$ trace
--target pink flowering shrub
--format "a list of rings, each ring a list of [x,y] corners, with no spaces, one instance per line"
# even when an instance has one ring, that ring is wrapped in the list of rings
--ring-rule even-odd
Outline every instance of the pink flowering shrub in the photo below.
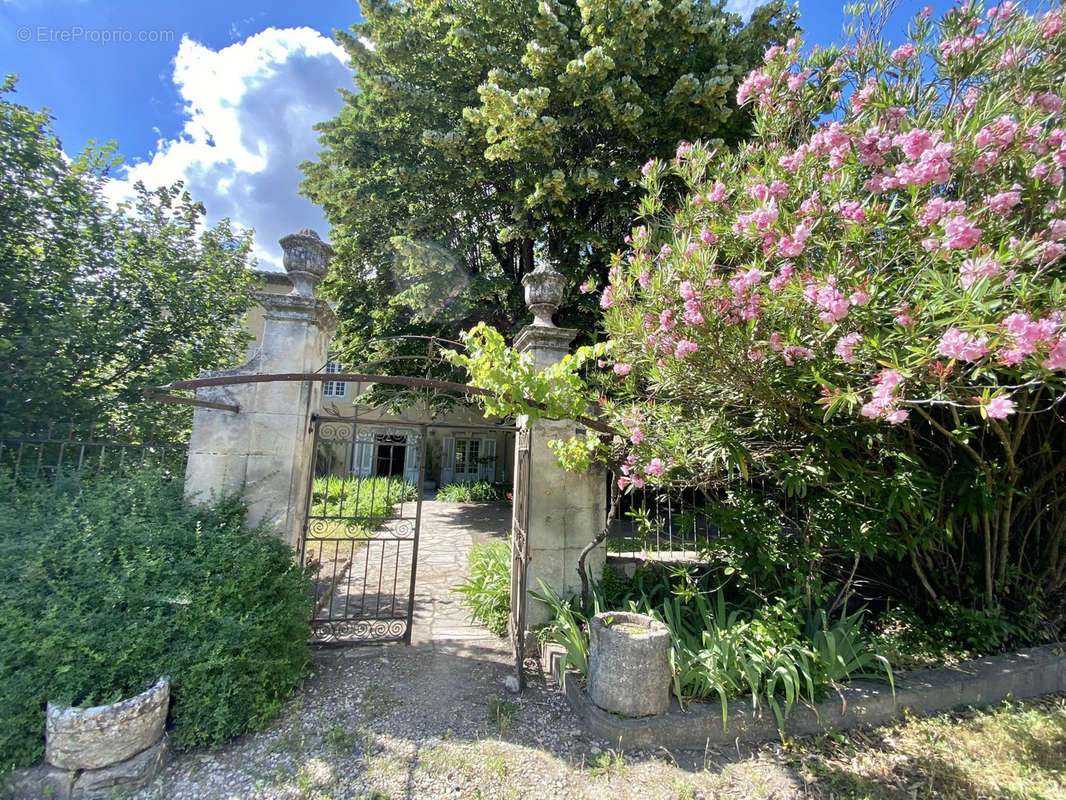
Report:
[[[646,163],[639,227],[615,263],[601,297],[619,385],[607,413],[624,416],[641,407],[640,441],[627,441],[632,457],[620,485],[674,483],[707,487],[728,466],[762,473],[790,493],[818,488],[850,500],[849,530],[826,544],[848,552],[896,551],[933,600],[970,580],[988,604],[1039,585],[1048,596],[1066,592],[1066,439],[1063,419],[1066,390],[1066,121],[1062,118],[1066,38],[1061,8],[1034,17],[1008,3],[963,5],[936,22],[920,14],[911,21],[906,42],[893,47],[876,41],[801,57],[798,41],[774,48],[737,89],[738,102],[753,105],[755,138],[735,153],[701,143],[683,144],[673,161]]]

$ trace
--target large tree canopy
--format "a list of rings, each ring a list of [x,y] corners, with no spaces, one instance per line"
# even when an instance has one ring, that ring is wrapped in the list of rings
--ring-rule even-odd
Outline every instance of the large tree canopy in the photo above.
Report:
[[[143,389],[233,361],[246,340],[238,318],[252,303],[253,276],[247,265],[252,234],[234,234],[227,221],[207,230],[203,224],[204,210],[176,185],[151,192],[141,187],[134,202],[111,208],[101,193],[107,170],[116,163],[109,148],[90,150],[72,161],[65,156],[46,112],[34,111],[7,99],[15,85],[10,76],[0,90],[0,397],[0,432],[17,431],[41,421],[182,425],[188,413],[141,402]]]
[[[759,61],[764,48],[791,35],[795,19],[780,0],[756,10],[747,26],[717,3],[700,0],[545,0],[368,0],[361,5],[366,21],[337,36],[351,56],[357,91],[347,92],[341,113],[319,127],[324,148],[317,162],[305,164],[305,193],[325,209],[338,253],[330,291],[340,303],[341,343],[353,356],[371,335],[426,333],[452,335],[480,320],[511,331],[524,316],[521,282],[537,255],[548,256],[576,284],[589,275],[605,278],[607,255],[629,227],[644,161],[670,153],[681,138],[736,141],[750,130],[749,116],[735,105],[735,84]],[[595,302],[573,290],[559,320],[592,331]]]

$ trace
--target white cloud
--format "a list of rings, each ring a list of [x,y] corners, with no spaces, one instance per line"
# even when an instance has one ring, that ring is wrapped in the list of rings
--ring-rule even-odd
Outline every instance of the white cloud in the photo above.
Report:
[[[764,4],[767,0],[728,0],[726,4],[726,9],[741,16],[745,21],[749,19],[754,9],[759,6]]]
[[[182,133],[175,139],[160,139],[151,157],[125,166],[106,189],[113,200],[128,195],[135,181],[143,181],[149,188],[183,179],[192,196],[206,205],[209,224],[227,216],[240,225],[255,228],[255,252],[263,267],[280,267],[279,237],[305,226],[313,227],[325,238],[328,229],[320,210],[296,193],[302,176],[296,165],[316,154],[318,147],[313,124],[336,115],[342,101],[336,89],[350,85],[351,75],[343,48],[311,28],[268,29],[218,51],[183,37],[174,61],[173,80],[185,104],[186,119]]]

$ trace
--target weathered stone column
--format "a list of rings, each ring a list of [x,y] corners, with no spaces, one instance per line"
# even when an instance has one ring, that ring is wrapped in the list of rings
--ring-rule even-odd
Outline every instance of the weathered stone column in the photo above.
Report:
[[[309,431],[311,414],[320,406],[322,386],[319,382],[267,382],[199,388],[196,398],[240,406],[239,412],[195,408],[184,491],[191,502],[203,502],[222,494],[243,491],[248,507],[249,525],[266,524],[291,547],[298,547],[305,519],[308,482],[313,454]],[[249,361],[233,369],[203,372],[201,377],[319,371],[326,363],[329,340],[337,321],[326,301],[314,297],[314,288],[324,278],[332,251],[312,230],[305,228],[280,240],[284,255],[283,263],[295,289],[287,296],[260,292],[256,296],[264,311],[264,330],[261,344]]]
[[[584,434],[584,428],[574,421],[538,420],[529,425],[527,418],[519,417],[519,426],[530,428],[530,453],[528,519],[527,529],[529,560],[527,571],[526,624],[531,627],[549,620],[549,609],[528,594],[538,590],[541,581],[563,597],[580,592],[577,562],[581,551],[603,527],[606,514],[606,477],[603,469],[594,468],[583,474],[567,472],[561,467],[547,443],[551,440],[564,440],[575,434]],[[527,304],[535,316],[533,324],[525,327],[515,339],[515,349],[532,354],[539,370],[558,362],[567,354],[577,331],[555,327],[551,318],[563,299],[564,278],[544,262],[523,279]],[[601,544],[586,560],[591,577],[598,579],[605,557],[605,545]]]

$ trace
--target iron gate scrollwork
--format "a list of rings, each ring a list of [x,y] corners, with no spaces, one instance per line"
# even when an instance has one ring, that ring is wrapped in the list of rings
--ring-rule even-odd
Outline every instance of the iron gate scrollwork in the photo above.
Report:
[[[531,442],[530,430],[521,427],[516,434],[516,452],[514,481],[511,560],[511,583],[509,629],[516,674],[519,690],[525,686],[524,671],[526,624],[525,604],[527,577],[527,566],[529,558],[528,541],[528,507]]]
[[[313,420],[313,461],[307,495],[307,519],[301,545],[301,560],[312,572],[313,588],[312,643],[331,644],[410,642],[426,454],[426,425],[316,416]]]

